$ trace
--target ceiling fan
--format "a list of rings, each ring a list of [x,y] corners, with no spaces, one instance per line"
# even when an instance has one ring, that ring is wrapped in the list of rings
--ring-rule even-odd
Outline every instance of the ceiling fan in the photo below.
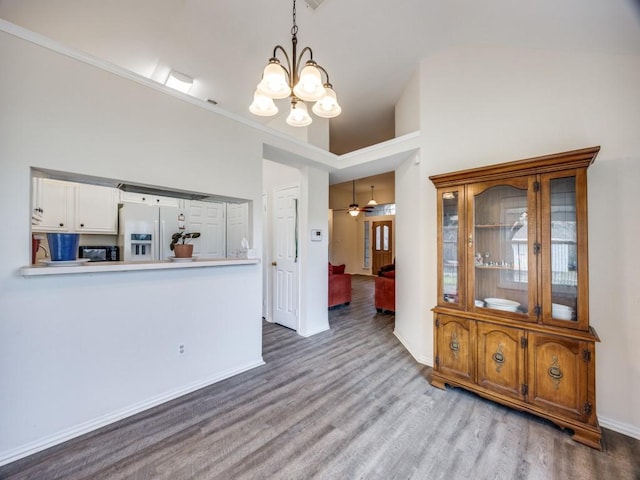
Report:
[[[369,205],[361,207],[356,203],[355,184],[355,179],[352,182],[352,202],[347,209],[336,209],[339,210],[346,210],[346,214],[347,213],[354,217],[357,216],[361,212],[371,212],[375,206]]]

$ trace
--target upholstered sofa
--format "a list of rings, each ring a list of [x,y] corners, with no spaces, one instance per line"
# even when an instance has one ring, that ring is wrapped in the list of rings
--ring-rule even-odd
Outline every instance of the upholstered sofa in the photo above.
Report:
[[[395,312],[395,266],[386,266],[381,268],[375,280],[375,307],[378,313],[385,311]]]
[[[347,305],[351,302],[352,296],[351,275],[345,272],[345,265],[333,265],[329,262],[328,281],[328,307],[332,307],[345,304]]]

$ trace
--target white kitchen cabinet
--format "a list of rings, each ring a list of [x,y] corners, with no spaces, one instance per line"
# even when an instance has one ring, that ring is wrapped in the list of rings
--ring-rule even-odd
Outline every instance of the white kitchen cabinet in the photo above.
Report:
[[[71,217],[73,212],[74,194],[73,190],[68,182],[54,180],[41,178],[34,178],[34,182],[33,186],[34,190],[34,209],[41,209],[42,213],[42,221],[37,225],[33,225],[32,231],[36,232],[68,232],[73,231],[73,221]]]
[[[34,178],[33,209],[42,209],[42,221],[37,225],[32,226],[32,232],[62,232],[92,234],[117,234],[117,219],[118,199],[117,190],[107,187],[41,178]]]
[[[75,184],[75,230],[80,233],[90,233],[117,234],[117,217],[118,211],[117,206],[118,196],[118,192],[115,188],[86,184]]]
[[[131,192],[120,191],[120,201],[123,203],[132,203],[161,206],[171,206],[181,208],[181,200],[177,198],[168,197],[153,195]]]

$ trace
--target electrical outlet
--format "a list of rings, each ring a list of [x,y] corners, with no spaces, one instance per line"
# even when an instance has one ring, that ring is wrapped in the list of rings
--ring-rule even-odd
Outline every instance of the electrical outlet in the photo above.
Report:
[[[185,346],[186,345],[182,344],[180,345],[179,346],[179,354],[182,355],[185,353]]]

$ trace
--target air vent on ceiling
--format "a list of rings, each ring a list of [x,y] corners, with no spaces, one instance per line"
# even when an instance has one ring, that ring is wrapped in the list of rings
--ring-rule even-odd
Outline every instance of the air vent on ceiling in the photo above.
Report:
[[[305,0],[306,4],[313,10],[315,10],[326,0]]]

